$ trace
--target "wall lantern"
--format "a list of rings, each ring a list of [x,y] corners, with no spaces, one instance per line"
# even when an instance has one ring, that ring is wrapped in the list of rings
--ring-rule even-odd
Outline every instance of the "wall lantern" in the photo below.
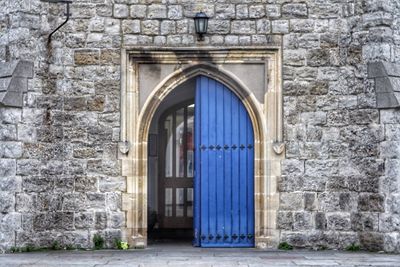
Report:
[[[198,41],[202,41],[204,40],[204,36],[203,35],[207,33],[208,23],[208,19],[209,19],[205,13],[204,12],[200,12],[196,14],[194,18],[195,30],[198,35]]]

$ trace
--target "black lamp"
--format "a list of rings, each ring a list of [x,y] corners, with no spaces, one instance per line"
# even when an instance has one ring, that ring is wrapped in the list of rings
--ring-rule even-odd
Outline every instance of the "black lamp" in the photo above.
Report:
[[[208,19],[209,19],[205,13],[204,12],[200,12],[196,14],[194,18],[195,30],[198,35],[198,41],[200,41],[204,40],[204,36],[203,35],[207,33],[208,23]]]

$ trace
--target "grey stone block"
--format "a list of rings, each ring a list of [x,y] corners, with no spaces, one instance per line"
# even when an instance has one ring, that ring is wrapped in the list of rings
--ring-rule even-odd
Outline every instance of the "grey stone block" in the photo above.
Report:
[[[183,9],[181,5],[168,5],[168,15],[167,13],[168,19],[176,20],[179,20],[183,18]]]
[[[335,230],[346,231],[350,230],[351,227],[350,214],[346,213],[328,213],[327,216],[327,226],[328,230]]]
[[[15,203],[16,201],[16,211],[20,212],[23,214],[25,214],[24,216],[28,216],[26,214],[33,212],[37,211],[36,210],[36,201],[37,195],[28,193],[29,194],[22,193],[18,193],[17,195],[16,193],[16,198]]]
[[[142,21],[141,30],[142,28],[142,33],[146,35],[157,35],[159,32],[160,26],[160,22],[156,20],[144,20],[146,21]]]
[[[126,185],[126,179],[123,177],[116,177],[104,176],[100,176],[99,179],[99,190],[102,192],[124,191],[125,191]]]
[[[118,229],[120,229],[125,226],[125,217],[123,212],[110,212],[108,215],[108,222],[109,228]]]
[[[22,187],[23,191],[28,192],[45,192],[51,190],[53,187],[53,180],[51,177],[47,176],[40,177],[38,176],[27,176],[29,177],[24,177],[22,181]]]
[[[117,18],[127,18],[129,14],[129,10],[128,5],[122,4],[114,4],[113,13],[114,17]]]
[[[73,231],[69,231],[63,232],[63,238],[66,245],[70,245],[79,248],[86,248],[91,247],[90,244],[90,239],[91,241],[90,234],[85,230],[77,230]]]
[[[133,18],[144,18],[146,17],[146,13],[147,7],[146,5],[141,5],[135,4],[137,5],[131,5],[130,8],[130,16]]]
[[[161,31],[161,35],[175,34],[176,32],[176,30],[175,21],[171,21],[165,20],[161,22],[160,31]]]
[[[304,3],[288,3],[283,5],[282,6],[282,11],[281,9],[282,16],[288,17],[291,18],[300,18],[307,17],[308,15],[308,9],[306,4]]]
[[[20,175],[24,176],[31,175],[38,175],[39,173],[40,167],[39,169],[40,163],[40,161],[39,160],[31,159],[19,159],[17,162],[17,174]]]
[[[397,232],[393,233],[388,233],[384,234],[384,251],[389,252],[397,253],[400,252],[399,239],[400,241],[399,233],[395,233]]]
[[[304,172],[304,161],[302,160],[294,160],[296,159],[291,160],[287,159],[282,162],[282,175],[290,175],[301,176]]]
[[[272,26],[272,33],[289,33],[289,21],[287,20],[275,20],[271,22]]]
[[[241,19],[242,19],[248,18],[248,5],[246,4],[240,4],[236,5],[236,18]]]
[[[147,17],[150,19],[163,19],[167,18],[167,9],[166,5],[154,4],[152,4],[148,6]]]
[[[9,192],[20,192],[21,190],[21,177],[17,176],[12,176],[4,177],[0,176],[0,191]]]
[[[372,230],[378,231],[378,229],[382,232],[388,233],[389,232],[399,232],[400,230],[400,215],[398,214],[385,213],[381,213],[380,215],[379,213],[379,228],[378,228]]]
[[[294,215],[293,229],[294,231],[307,230],[311,230],[312,226],[312,214],[309,212],[295,212]]]
[[[1,232],[8,232],[21,230],[21,215],[20,213],[12,212],[11,213],[5,214],[0,215],[0,226]]]
[[[122,29],[124,33],[140,33],[141,29],[140,28],[140,20],[124,20],[122,23]]]
[[[379,251],[383,250],[384,246],[384,236],[382,233],[376,232],[361,232],[360,234],[359,232],[360,243],[362,248],[371,251]]]
[[[110,211],[116,211],[121,210],[122,206],[122,198],[120,193],[114,192],[109,192],[111,193],[106,193],[106,205]]]
[[[15,176],[16,172],[16,163],[15,159],[0,159],[0,177],[8,177]]]
[[[357,231],[378,231],[378,230],[380,226],[379,220],[382,216],[377,214],[379,213],[360,212],[356,212],[358,213],[352,213],[351,216],[351,220],[352,230]]]
[[[286,230],[292,230],[293,228],[293,213],[290,211],[278,211],[277,218],[277,226],[279,229]]]
[[[106,229],[107,227],[107,213],[105,212],[95,212],[95,229]]]
[[[330,60],[330,51],[326,49],[312,49],[314,50],[309,50],[307,53],[307,65],[310,66],[325,66],[329,64]]]
[[[235,17],[235,5],[231,4],[216,4],[215,7],[215,18],[218,19],[234,19]]]
[[[80,192],[90,192],[97,191],[98,186],[97,185],[97,181],[96,177],[77,176],[75,178],[75,191]]]
[[[362,193],[359,197],[358,204],[358,209],[361,211],[380,212],[384,212],[385,210],[384,203],[385,199],[383,195],[381,194]]]
[[[317,212],[316,214],[315,212],[315,219],[314,217],[315,223],[315,229],[320,230],[326,230],[327,226],[327,222],[325,213],[321,212]]]
[[[305,210],[310,211],[314,211],[318,209],[318,207],[317,194],[315,193],[309,192],[305,192],[304,197]]]
[[[88,208],[88,202],[86,194],[82,193],[65,193],[63,197],[63,208],[61,208],[65,211],[86,211]]]
[[[266,13],[267,17],[273,18],[277,18],[280,17],[281,13],[280,7],[279,5],[271,4],[267,4],[266,7]]]
[[[92,229],[94,226],[94,213],[92,212],[83,212],[81,213],[75,213],[75,224],[74,224],[76,229]]]
[[[283,210],[300,210],[304,209],[303,193],[298,193],[294,192],[292,193],[281,193],[280,196],[280,209]]]
[[[305,233],[299,232],[293,232],[283,231],[281,235],[281,240],[282,242],[286,242],[293,246],[298,247],[304,247],[308,244],[307,240],[307,236]]]
[[[231,32],[234,34],[254,34],[256,33],[255,26],[255,21],[247,20],[241,20],[237,21],[233,21],[231,24]]]
[[[266,13],[264,5],[250,5],[249,8],[249,17],[252,18],[260,18],[264,17]]]
[[[340,193],[336,192],[324,192],[319,194],[318,193],[318,197],[319,209],[317,210],[328,212],[340,211]]]
[[[15,198],[13,194],[12,193],[4,192],[0,192],[0,200],[1,198],[0,205],[0,213],[7,213],[15,210]]]
[[[105,204],[105,194],[101,193],[89,192],[87,194],[86,192],[87,199],[87,203],[89,208],[92,209],[100,209],[104,208]]]
[[[257,20],[257,26],[256,24],[257,29],[257,33],[260,34],[265,34],[270,33],[271,30],[270,21],[266,19],[261,19]]]

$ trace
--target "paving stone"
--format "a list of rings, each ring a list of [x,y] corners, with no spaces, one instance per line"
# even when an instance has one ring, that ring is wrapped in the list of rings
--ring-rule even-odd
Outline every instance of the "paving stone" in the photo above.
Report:
[[[21,218],[22,226],[14,231],[0,231],[0,252],[16,244],[47,244],[52,236],[62,236],[63,241],[91,247],[91,234],[97,231],[109,237],[118,236],[126,223],[122,211],[122,194],[130,184],[122,174],[117,152],[120,130],[120,103],[121,49],[140,49],[174,47],[262,47],[268,46],[272,34],[282,35],[283,121],[285,150],[281,164],[281,176],[277,175],[279,200],[275,227],[281,230],[280,241],[287,241],[298,247],[342,249],[354,242],[366,249],[379,249],[400,253],[398,230],[399,219],[400,167],[399,161],[400,111],[389,107],[397,106],[400,53],[398,16],[400,8],[391,1],[365,1],[361,4],[353,1],[258,1],[254,0],[202,1],[153,0],[77,1],[71,6],[72,17],[53,37],[50,47],[45,45],[46,38],[63,12],[62,8],[37,1],[12,1],[0,11],[0,62],[23,59],[34,63],[32,79],[22,85],[18,82],[7,88],[24,89],[21,108],[0,107],[0,207],[0,218],[12,225],[15,218]],[[154,254],[134,251],[134,258],[155,256],[156,260],[143,259],[150,265],[185,265],[187,259],[197,260],[193,265],[264,265],[255,251],[195,250],[177,246],[181,254],[164,247],[156,247]],[[281,265],[337,265],[362,265],[366,263],[391,265],[388,257],[379,263],[372,261],[368,253],[360,254],[332,253],[302,256],[303,252],[288,254],[272,252],[286,260],[265,259],[264,264]],[[210,17],[208,32],[203,43],[196,41],[193,18],[198,11],[203,11]],[[0,99],[10,79],[9,71],[0,63]],[[33,262],[21,260],[21,264],[45,266],[39,261],[47,257],[31,255]],[[105,256],[129,258],[124,263],[138,265],[126,254],[103,252]],[[61,266],[59,259],[72,258],[56,254],[58,258],[47,264]],[[84,253],[74,253],[76,257],[89,257]],[[91,253],[89,260],[103,254]],[[380,254],[373,254],[373,258],[380,260]],[[7,256],[8,266],[14,264]],[[342,257],[354,259],[346,262]]]

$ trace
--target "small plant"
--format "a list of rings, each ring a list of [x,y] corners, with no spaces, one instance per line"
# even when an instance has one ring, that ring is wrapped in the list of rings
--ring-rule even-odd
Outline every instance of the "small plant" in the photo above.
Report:
[[[71,245],[72,244],[67,244],[65,248],[67,250],[75,250],[76,249],[75,246]]]
[[[13,253],[19,252],[19,249],[18,248],[13,246],[13,247],[10,248],[10,252]]]
[[[93,237],[94,248],[97,249],[95,250],[102,249],[104,247],[104,243],[105,243],[104,239],[101,235],[97,234],[96,233]]]
[[[360,246],[353,243],[353,244],[350,245],[346,247],[346,250],[349,251],[358,251],[360,250]]]
[[[278,247],[278,249],[285,250],[292,250],[293,248],[294,247],[286,242],[281,242]]]
[[[129,248],[129,244],[126,242],[124,242],[119,239],[115,239],[115,245],[117,249],[123,250],[127,250]]]
[[[27,245],[24,249],[23,253],[24,252],[32,252],[37,250],[37,248],[35,248],[35,247],[31,245]]]
[[[50,249],[53,250],[61,250],[61,247],[58,241],[54,241],[51,246]]]

